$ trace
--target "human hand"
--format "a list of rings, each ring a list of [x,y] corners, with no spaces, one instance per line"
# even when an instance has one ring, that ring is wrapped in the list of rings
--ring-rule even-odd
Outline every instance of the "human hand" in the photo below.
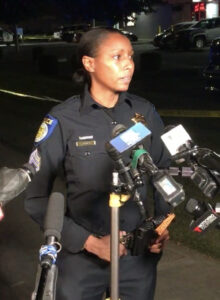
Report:
[[[84,245],[84,249],[91,253],[95,254],[96,255],[100,258],[109,262],[110,262],[110,256],[111,252],[110,247],[110,235],[105,236],[98,238],[92,235],[90,235],[86,241]],[[122,256],[127,254],[127,250],[124,245],[123,246],[120,242],[119,247],[119,256]],[[120,236],[121,236],[125,234],[124,232],[120,232]]]
[[[149,251],[152,253],[160,253],[163,249],[167,240],[169,240],[169,231],[166,229],[153,243],[153,244],[149,246]]]

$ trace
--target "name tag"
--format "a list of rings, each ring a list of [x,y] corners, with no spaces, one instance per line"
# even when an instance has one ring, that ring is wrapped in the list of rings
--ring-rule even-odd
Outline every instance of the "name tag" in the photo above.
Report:
[[[91,146],[95,146],[96,145],[96,141],[94,140],[79,140],[81,141],[76,141],[76,146],[79,147]]]

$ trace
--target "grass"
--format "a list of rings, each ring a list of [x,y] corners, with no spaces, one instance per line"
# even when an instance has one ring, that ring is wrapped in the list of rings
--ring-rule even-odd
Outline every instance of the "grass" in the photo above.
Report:
[[[176,219],[170,228],[170,232],[173,239],[178,242],[181,243],[208,255],[220,259],[220,227],[216,228],[217,227],[210,227],[205,233],[201,234],[193,232],[188,228],[193,218],[185,209],[185,205],[190,198],[193,198],[199,201],[203,201],[211,203],[214,207],[216,202],[220,202],[220,195],[217,195],[214,200],[207,199],[194,183],[189,179],[178,179],[176,180],[183,183],[183,184],[186,195],[186,200],[175,209]]]
[[[28,155],[31,149],[35,133],[42,119],[54,104],[54,103],[46,101],[38,101],[28,98],[17,98],[14,96],[0,93],[1,110],[0,115],[0,123],[1,131],[0,142],[6,143],[19,151],[22,151]],[[63,78],[62,76],[54,77],[49,77],[41,75],[35,68],[35,66],[17,64],[21,67],[13,68],[9,67],[5,69],[4,62],[0,62],[0,89],[10,90],[37,96],[45,96],[61,100],[63,100],[74,94],[78,94],[78,90],[71,80],[71,78]],[[178,182],[182,182],[186,195],[186,200],[175,209],[176,219],[170,226],[171,238],[177,242],[188,246],[212,257],[220,259],[220,230],[213,228],[203,235],[196,234],[190,231],[189,227],[192,217],[185,211],[184,207],[188,199],[192,197],[198,200],[208,201],[199,189],[194,185],[190,179],[175,178]],[[216,133],[219,127],[219,123],[216,127],[216,131],[209,134],[209,139],[211,136],[211,142],[213,149],[220,149],[219,145],[219,141],[216,137]],[[200,120],[191,120],[191,124],[192,132],[196,131],[198,135],[200,130]],[[207,133],[200,135],[199,143],[206,142]],[[212,202],[220,202],[220,194]],[[179,123],[178,119],[171,123]],[[170,120],[166,119],[168,125]]]

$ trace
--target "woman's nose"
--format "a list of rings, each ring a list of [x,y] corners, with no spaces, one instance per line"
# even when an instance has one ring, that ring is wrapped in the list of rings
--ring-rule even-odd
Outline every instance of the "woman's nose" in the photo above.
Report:
[[[124,67],[127,69],[133,69],[134,67],[134,62],[132,58],[129,57],[125,59],[124,63]]]

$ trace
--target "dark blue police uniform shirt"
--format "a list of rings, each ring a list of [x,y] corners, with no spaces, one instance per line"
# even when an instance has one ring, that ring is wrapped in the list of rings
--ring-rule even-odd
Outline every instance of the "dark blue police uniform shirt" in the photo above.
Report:
[[[153,105],[144,99],[126,92],[121,93],[117,104],[112,108],[105,108],[92,99],[86,87],[82,96],[74,96],[53,108],[47,117],[55,122],[55,125],[45,137],[36,139],[36,145],[41,155],[41,168],[27,190],[27,196],[25,202],[25,208],[32,218],[42,226],[49,196],[58,170],[63,169],[67,188],[66,209],[62,234],[62,245],[69,251],[75,253],[81,250],[86,240],[90,234],[105,235],[110,233],[110,219],[109,196],[112,178],[113,162],[105,149],[105,143],[110,140],[113,128],[119,123],[124,125],[128,128],[135,124],[132,120],[136,112],[144,116],[148,127],[152,133],[143,143],[144,148],[148,150],[155,164],[159,167],[166,167],[169,163],[169,158],[160,138],[163,131],[163,123]],[[140,225],[142,218],[137,204],[131,199],[120,208],[120,230],[131,231]],[[167,213],[169,206],[158,196],[155,206],[159,213]],[[150,200],[146,198],[146,186],[140,189],[142,200],[145,204]],[[124,157],[125,162],[129,157]]]

